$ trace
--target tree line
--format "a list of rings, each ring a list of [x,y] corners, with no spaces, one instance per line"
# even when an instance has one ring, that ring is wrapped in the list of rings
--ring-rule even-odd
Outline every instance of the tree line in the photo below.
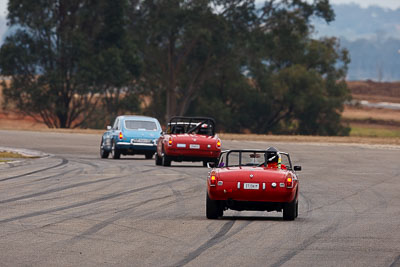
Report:
[[[313,39],[311,19],[319,16],[328,23],[334,19],[334,13],[328,0],[289,0],[256,2],[252,0],[49,0],[45,1],[9,0],[7,21],[13,33],[8,36],[0,49],[0,74],[4,77],[11,77],[11,84],[3,82],[4,108],[14,108],[27,115],[43,120],[48,127],[67,128],[81,127],[101,128],[110,123],[116,115],[127,113],[142,114],[157,117],[162,123],[175,115],[196,115],[215,117],[220,131],[238,132],[331,135],[346,135],[350,131],[341,121],[342,104],[351,97],[344,81],[349,61],[347,50],[342,49],[336,38]]]

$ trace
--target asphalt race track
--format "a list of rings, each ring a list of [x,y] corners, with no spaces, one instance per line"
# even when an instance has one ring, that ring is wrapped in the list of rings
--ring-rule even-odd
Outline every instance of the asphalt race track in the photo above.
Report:
[[[290,153],[295,164],[303,167],[300,177],[299,217],[294,221],[283,221],[281,213],[225,211],[223,219],[207,220],[205,216],[205,196],[207,168],[201,167],[201,163],[172,163],[172,167],[155,166],[154,160],[145,160],[144,156],[124,157],[120,160],[100,159],[99,154],[100,135],[54,133],[2,130],[0,134],[0,147],[22,148],[44,152],[46,156],[36,159],[26,159],[10,164],[0,164],[0,266],[225,266],[400,266],[400,147],[332,144],[275,143],[223,141],[223,149],[238,148],[266,148],[271,145]]]

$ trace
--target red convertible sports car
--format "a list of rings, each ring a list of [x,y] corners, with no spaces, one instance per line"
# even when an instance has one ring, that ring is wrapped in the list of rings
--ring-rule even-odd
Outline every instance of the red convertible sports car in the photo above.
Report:
[[[207,179],[206,213],[207,219],[215,219],[223,215],[223,211],[229,209],[241,211],[245,210],[268,211],[283,211],[283,220],[294,220],[298,214],[298,204],[299,184],[296,172],[301,170],[301,166],[292,166],[289,154],[271,147],[266,150],[230,150],[222,152],[217,165],[210,172]]]
[[[221,141],[215,133],[215,122],[213,118],[199,117],[173,117],[168,124],[166,132],[160,136],[157,142],[157,151],[155,155],[155,165],[171,166],[171,161],[189,161],[193,162],[198,161],[203,161],[203,166],[207,166],[208,162],[216,163],[221,153]]]

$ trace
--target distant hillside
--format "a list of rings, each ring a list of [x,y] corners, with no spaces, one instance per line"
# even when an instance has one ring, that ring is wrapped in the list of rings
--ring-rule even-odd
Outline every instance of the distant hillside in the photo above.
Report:
[[[375,6],[371,6],[367,8],[362,8],[358,5],[354,4],[343,4],[339,5],[332,5],[336,15],[335,20],[328,25],[320,19],[316,19],[314,22],[317,36],[335,36],[353,41],[359,39],[385,39],[389,38],[400,39],[400,8],[396,10],[386,9]]]
[[[373,6],[366,9],[354,4],[348,4],[346,5],[333,5],[336,16],[335,21],[331,22],[329,25],[319,19],[314,21],[316,37],[331,36],[340,37],[342,46],[349,50],[351,59],[348,75],[348,80],[364,80],[369,79],[377,81],[400,81],[400,9],[394,10]]]
[[[342,46],[348,49],[351,57],[351,62],[349,66],[348,79],[351,80],[364,80],[371,79],[377,81],[400,81],[400,40],[391,38],[390,39],[382,40],[377,39],[373,40],[364,39],[360,39],[353,41],[349,41],[346,39],[341,39]]]

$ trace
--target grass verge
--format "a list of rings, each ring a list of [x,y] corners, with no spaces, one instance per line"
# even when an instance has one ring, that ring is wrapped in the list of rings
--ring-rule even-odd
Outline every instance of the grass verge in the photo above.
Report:
[[[400,130],[398,129],[377,128],[368,127],[366,124],[366,126],[362,126],[358,125],[360,126],[352,126],[351,129],[350,136],[359,137],[372,137],[393,138],[400,138]]]
[[[13,152],[4,151],[0,151],[0,161],[1,159],[5,159],[22,158],[30,158],[32,157],[22,155],[22,154],[17,153]],[[9,161],[7,160],[3,160],[3,162],[5,161]]]

